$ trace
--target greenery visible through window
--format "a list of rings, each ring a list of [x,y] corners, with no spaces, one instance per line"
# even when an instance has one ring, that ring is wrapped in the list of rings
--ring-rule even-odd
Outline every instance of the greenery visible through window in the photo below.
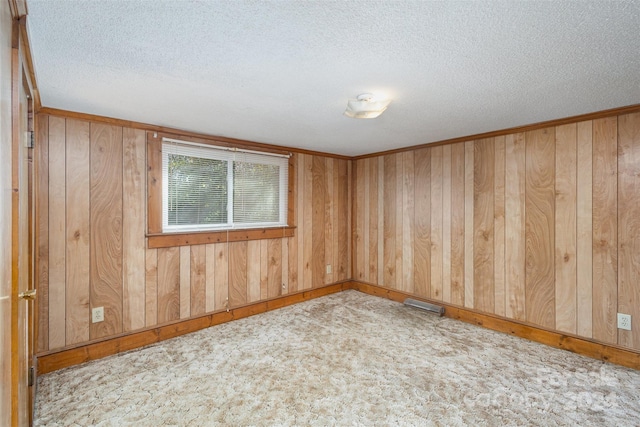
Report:
[[[288,172],[288,163],[286,157],[233,151],[192,144],[180,144],[165,142],[163,148],[163,231],[204,230],[258,227],[285,226],[287,221],[286,215]]]

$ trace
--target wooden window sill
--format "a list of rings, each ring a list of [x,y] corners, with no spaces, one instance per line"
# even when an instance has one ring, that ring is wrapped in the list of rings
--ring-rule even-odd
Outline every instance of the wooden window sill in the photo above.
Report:
[[[149,249],[205,244],[254,240],[282,238],[294,236],[295,226],[285,226],[287,227],[247,229],[216,231],[187,232],[179,233],[147,234]]]

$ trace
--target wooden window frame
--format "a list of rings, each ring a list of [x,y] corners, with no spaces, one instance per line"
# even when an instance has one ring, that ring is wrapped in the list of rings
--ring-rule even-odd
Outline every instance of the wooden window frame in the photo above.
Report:
[[[295,210],[294,189],[296,172],[295,168],[296,160],[296,154],[281,150],[263,147],[259,144],[248,142],[231,143],[213,139],[197,138],[181,135],[149,131],[147,135],[147,243],[148,249],[215,243],[293,237],[295,233]],[[287,226],[258,228],[203,231],[169,232],[163,232],[162,227],[162,144],[163,138],[168,138],[208,145],[239,148],[270,153],[289,155]]]

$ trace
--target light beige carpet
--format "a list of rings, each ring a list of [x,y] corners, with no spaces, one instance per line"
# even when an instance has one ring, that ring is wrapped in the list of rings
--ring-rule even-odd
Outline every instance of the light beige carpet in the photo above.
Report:
[[[632,426],[640,424],[640,372],[608,364],[404,306],[394,302],[353,291],[348,291],[218,326],[141,349],[41,376],[37,393],[35,426],[52,426],[159,426],[163,425],[198,426],[300,425],[304,426],[349,425],[445,426],[554,425]]]

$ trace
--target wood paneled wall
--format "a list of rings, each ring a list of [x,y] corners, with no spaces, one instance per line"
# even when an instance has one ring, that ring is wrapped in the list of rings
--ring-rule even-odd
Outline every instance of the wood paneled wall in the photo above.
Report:
[[[297,228],[293,237],[152,249],[146,249],[146,130],[50,115],[39,115],[37,154],[39,162],[37,200],[38,208],[37,229],[40,236],[38,282],[38,352],[45,352],[201,315],[349,279],[351,275],[350,208],[351,161],[306,154],[295,154],[295,216]],[[91,307],[104,307],[105,322],[90,323]],[[327,273],[327,265],[331,265],[331,273]]]
[[[354,164],[354,279],[524,322],[551,330],[640,350],[640,135],[640,113],[633,113],[483,139],[425,148],[357,160]],[[632,331],[617,330],[616,312],[632,314]]]

